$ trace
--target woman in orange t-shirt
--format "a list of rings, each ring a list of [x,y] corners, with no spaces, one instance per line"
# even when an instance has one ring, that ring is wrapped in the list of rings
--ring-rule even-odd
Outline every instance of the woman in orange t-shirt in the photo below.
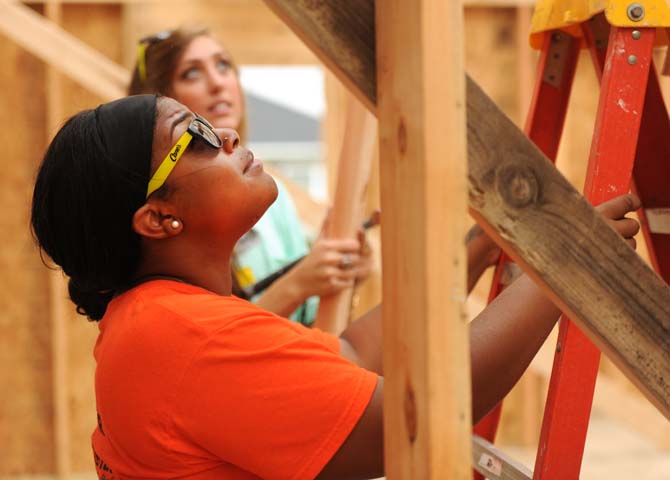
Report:
[[[250,151],[241,147],[235,130],[214,128],[175,100],[142,94],[105,104],[70,118],[52,141],[40,166],[33,195],[32,226],[41,247],[69,277],[69,293],[79,312],[99,322],[100,334],[95,347],[97,423],[92,440],[99,478],[282,479],[333,478],[373,478],[383,474],[381,336],[379,308],[351,325],[339,338],[288,321],[231,295],[230,256],[236,243],[276,198],[276,185]],[[521,375],[560,314],[527,277],[521,277],[473,321],[470,327],[473,419],[478,420],[502,398]],[[635,197],[623,196],[601,205],[601,211],[625,238],[636,234],[639,225],[623,216],[640,205]]]

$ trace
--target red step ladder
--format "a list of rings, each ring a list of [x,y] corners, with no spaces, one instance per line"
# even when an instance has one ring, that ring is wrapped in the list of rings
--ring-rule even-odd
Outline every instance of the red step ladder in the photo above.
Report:
[[[653,268],[666,282],[670,284],[670,124],[652,57],[652,51],[657,33],[657,28],[610,27],[602,13],[581,24],[581,39],[560,30],[547,31],[544,36],[534,94],[524,131],[549,159],[555,160],[567,110],[568,102],[581,46],[589,49],[597,75],[602,83],[584,190],[585,197],[595,205],[632,190],[641,198],[643,207],[638,213]],[[578,480],[601,353],[568,318],[561,317],[558,338],[533,477],[534,480]],[[499,421],[502,404],[495,409],[475,427],[475,434],[493,443]],[[510,259],[503,255],[496,269],[489,301],[496,297],[503,288],[503,274]],[[474,472],[475,480],[483,479],[483,475]]]

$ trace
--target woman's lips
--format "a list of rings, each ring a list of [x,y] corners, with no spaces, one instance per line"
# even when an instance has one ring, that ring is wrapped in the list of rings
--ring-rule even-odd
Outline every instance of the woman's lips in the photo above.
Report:
[[[249,150],[248,158],[243,171],[244,174],[251,173],[257,170],[262,169],[262,161],[254,157],[253,153]]]
[[[209,108],[209,112],[215,116],[224,115],[228,115],[232,110],[232,106],[230,102],[222,101],[215,104]]]

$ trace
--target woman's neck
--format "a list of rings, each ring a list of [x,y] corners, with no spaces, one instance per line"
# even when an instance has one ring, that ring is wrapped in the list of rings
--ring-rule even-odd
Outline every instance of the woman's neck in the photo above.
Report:
[[[156,279],[160,278],[171,279],[194,285],[224,296],[230,295],[232,290],[231,261],[230,257],[232,249],[223,247],[219,250],[209,254],[200,248],[163,249],[149,248],[144,248],[141,262],[138,269],[133,277],[133,281],[145,281],[145,279]]]

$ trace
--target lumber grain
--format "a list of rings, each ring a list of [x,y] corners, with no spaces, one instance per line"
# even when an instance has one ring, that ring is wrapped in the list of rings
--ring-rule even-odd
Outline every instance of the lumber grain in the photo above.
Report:
[[[495,105],[472,80],[467,80],[468,118],[469,202],[473,214],[487,230],[503,244],[507,252],[537,281],[545,287],[548,294],[580,327],[643,391],[647,397],[668,417],[670,410],[670,289],[619,236],[513,123],[498,111]]]
[[[468,179],[470,211],[483,226],[548,294],[666,417],[670,417],[670,289],[614,231],[523,134],[468,76],[467,83]],[[287,7],[285,1],[265,0],[355,94],[365,96],[372,111],[376,109],[376,73],[374,21],[372,0],[360,0],[354,21],[345,28],[334,28],[333,16],[347,15],[347,11],[334,12],[335,6],[323,5],[329,2],[291,2],[296,8]],[[332,45],[364,45],[368,48],[349,47],[345,54]],[[331,13],[315,14],[321,6]]]
[[[376,77],[374,11],[374,0],[351,0],[344,2],[309,0],[266,0],[265,2],[296,34],[336,75],[368,109],[373,110],[376,104]]]

